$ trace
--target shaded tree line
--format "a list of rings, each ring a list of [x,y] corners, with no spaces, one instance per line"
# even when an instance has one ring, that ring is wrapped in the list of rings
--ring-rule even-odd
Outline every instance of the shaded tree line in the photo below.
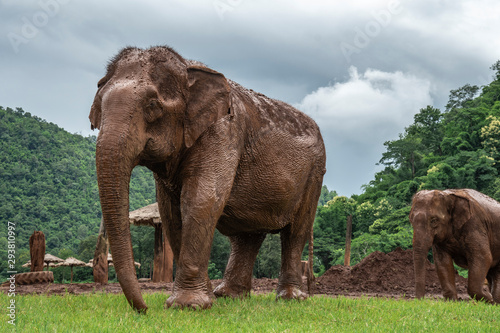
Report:
[[[86,262],[93,257],[101,215],[95,167],[95,136],[84,137],[80,135],[69,133],[57,126],[27,112],[20,108],[13,109],[0,107],[0,222],[0,259],[6,262],[7,238],[7,221],[16,222],[17,271],[24,271],[20,266],[29,260],[29,236],[36,230],[42,230],[46,237],[46,252],[62,258],[73,256]],[[136,209],[155,201],[155,191],[153,177],[147,169],[139,167],[134,170],[130,186],[130,208]],[[148,242],[154,232],[148,228],[133,227],[131,232],[136,241],[134,251],[136,258],[140,258],[148,264],[148,260],[152,260],[152,246]],[[92,279],[91,269],[78,267],[75,271],[75,281]],[[6,277],[6,265],[1,265],[0,276]],[[65,268],[55,270],[56,280]]]

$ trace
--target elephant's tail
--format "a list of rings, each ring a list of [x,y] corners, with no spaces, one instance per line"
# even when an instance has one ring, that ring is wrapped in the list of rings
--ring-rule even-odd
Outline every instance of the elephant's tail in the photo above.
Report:
[[[309,251],[308,259],[307,280],[308,293],[310,297],[314,295],[315,287],[315,279],[313,269],[313,225],[311,225],[310,236],[308,247],[308,253]]]

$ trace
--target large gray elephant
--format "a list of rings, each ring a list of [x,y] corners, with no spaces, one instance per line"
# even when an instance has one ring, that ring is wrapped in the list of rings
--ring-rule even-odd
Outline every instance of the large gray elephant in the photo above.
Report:
[[[206,308],[211,306],[214,296],[242,296],[250,293],[253,264],[266,233],[281,233],[282,259],[277,296],[286,299],[302,299],[308,296],[301,291],[301,254],[310,236],[325,169],[325,148],[319,129],[313,120],[289,105],[244,88],[198,62],[186,60],[168,46],[145,49],[130,47],[124,49],[109,62],[106,74],[100,81],[90,114],[91,127],[100,129],[96,149],[97,176],[103,216],[118,278],[127,299],[137,311],[145,311],[147,307],[142,298],[134,267],[128,218],[129,206],[129,183],[132,170],[137,165],[147,166],[154,174],[159,209],[176,262],[176,273],[173,293],[167,301],[167,306]],[[222,282],[213,293],[208,276],[208,262],[215,228],[230,239],[231,253]]]
[[[443,294],[446,299],[457,299],[453,261],[459,266],[468,269],[468,293],[472,298],[481,299],[493,303],[500,303],[500,203],[481,193],[470,189],[458,189],[460,190],[430,191],[425,190],[419,192],[414,196],[409,217],[414,231],[413,244],[416,291],[416,298],[423,298],[425,294],[425,267],[428,251],[432,247],[437,274],[443,290]],[[490,292],[483,290],[484,278],[488,280]]]

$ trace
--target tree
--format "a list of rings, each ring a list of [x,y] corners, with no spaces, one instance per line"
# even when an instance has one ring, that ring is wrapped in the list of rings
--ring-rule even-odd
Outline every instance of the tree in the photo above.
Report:
[[[489,121],[489,124],[484,126],[481,130],[481,134],[482,144],[489,156],[496,160],[500,160],[500,119],[494,116],[490,116],[485,120]]]
[[[420,110],[414,117],[414,123],[406,129],[407,136],[415,137],[419,139],[421,144],[420,149],[422,149],[422,153],[428,154],[433,153],[438,155],[442,155],[441,144],[444,134],[444,130],[442,120],[443,116],[440,110],[431,106],[428,106]]]
[[[321,191],[320,197],[318,202],[318,206],[323,206],[329,201],[333,199],[337,195],[336,191],[329,191],[327,186],[325,185],[323,185]]]
[[[214,235],[211,252],[209,268],[209,277],[212,279],[217,279],[222,277],[224,273],[229,257],[230,253],[230,243],[228,238],[220,233],[217,229]]]
[[[446,106],[446,112],[448,113],[454,110],[462,108],[470,107],[474,99],[477,95],[479,91],[479,86],[467,84],[459,88],[450,91],[449,100]]]
[[[384,146],[386,147],[386,152],[382,154],[382,157],[378,163],[388,166],[399,168],[405,167],[409,168],[412,180],[415,177],[417,160],[421,157],[419,150],[422,144],[422,140],[416,136],[399,134],[399,140],[389,141],[384,142]]]
[[[279,234],[268,234],[261,247],[257,256],[256,261],[254,265],[254,276],[257,278],[265,277],[272,278],[278,278],[280,272],[281,262],[281,243]]]
[[[497,60],[490,68],[490,69],[495,71],[494,75],[493,76],[494,80],[499,81],[500,81],[500,60]]]

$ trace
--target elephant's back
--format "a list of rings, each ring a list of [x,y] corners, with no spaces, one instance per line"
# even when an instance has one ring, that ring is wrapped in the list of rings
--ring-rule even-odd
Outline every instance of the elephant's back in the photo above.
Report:
[[[324,150],[323,140],[318,126],[312,118],[288,104],[282,101],[270,98],[262,94],[243,87],[233,81],[229,81],[232,92],[242,103],[243,107],[241,111],[246,116],[251,128],[254,132],[259,131],[265,134],[272,131],[277,131],[290,138],[296,138],[298,143],[306,141]]]

